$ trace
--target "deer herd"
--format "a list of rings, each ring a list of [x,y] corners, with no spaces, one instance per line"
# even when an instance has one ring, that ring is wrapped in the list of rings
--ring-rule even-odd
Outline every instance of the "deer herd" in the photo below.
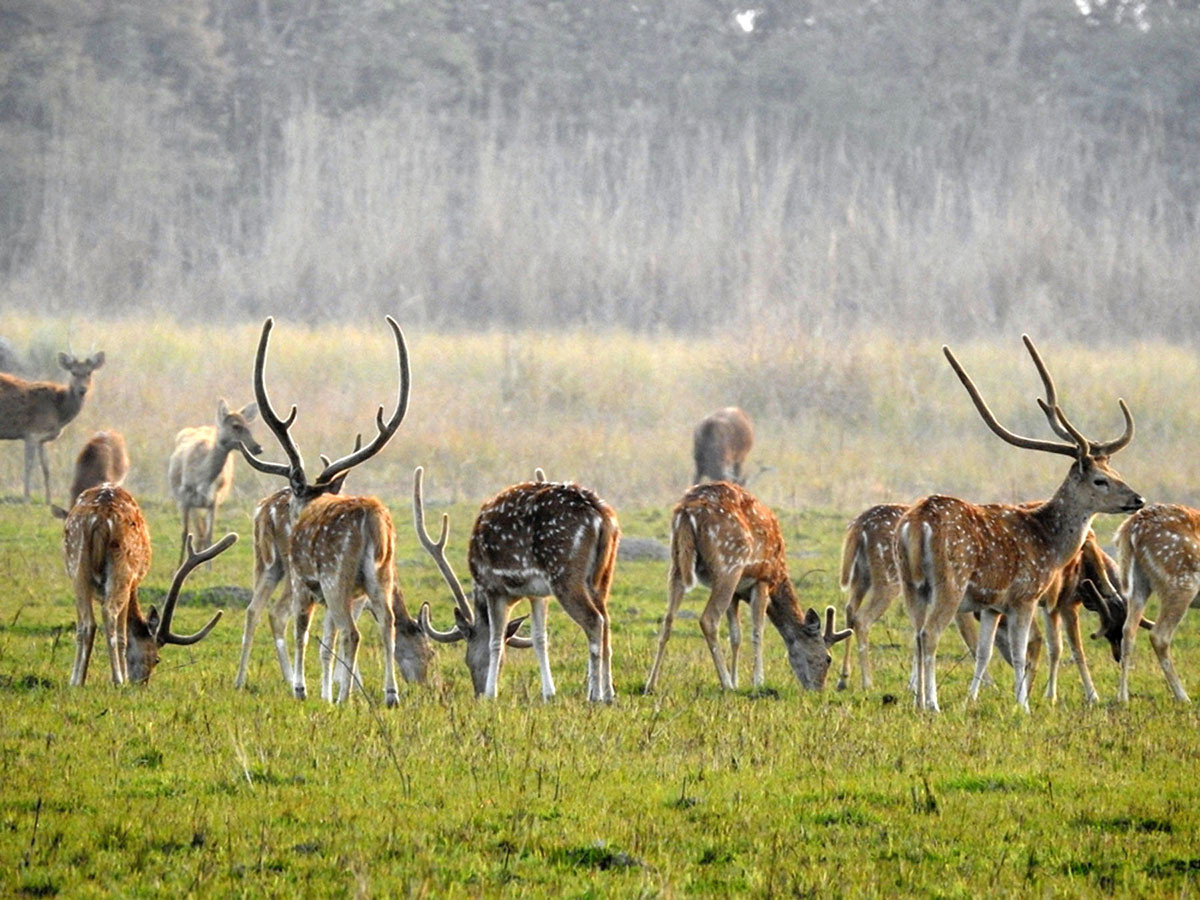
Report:
[[[551,595],[587,635],[587,700],[613,702],[611,615],[608,606],[621,531],[614,510],[587,487],[536,477],[505,488],[481,505],[467,544],[470,596],[446,556],[450,520],[444,514],[437,541],[425,529],[422,466],[415,469],[412,500],[415,533],[449,588],[453,626],[441,631],[428,601],[411,617],[395,573],[395,529],[389,509],[377,497],[342,494],[351,470],[378,455],[399,429],[408,407],[411,380],[407,345],[398,323],[386,317],[396,352],[399,387],[391,414],[379,407],[374,437],[309,475],[290,432],[298,407],[281,419],[267,393],[265,371],[273,320],[263,324],[253,370],[254,400],[236,411],[220,400],[215,424],[180,430],[168,466],[168,481],[182,518],[180,560],[162,611],[138,605],[138,587],[150,568],[150,536],[142,511],[122,482],[130,466],[123,438],[111,429],[91,437],[77,458],[68,509],[51,508],[64,522],[63,553],[76,598],[76,649],[70,684],[84,684],[96,629],[94,602],[99,600],[113,683],[148,681],[164,644],[194,644],[212,631],[222,612],[191,636],[178,636],[170,628],[185,577],[236,542],[234,533],[213,544],[216,511],[232,487],[235,454],[259,472],[284,479],[287,485],[261,500],[254,512],[254,579],[234,687],[245,687],[256,624],[266,610],[282,676],[298,699],[307,697],[304,662],[313,609],[323,603],[322,698],[343,703],[358,686],[359,614],[367,609],[381,634],[384,704],[399,703],[396,668],[407,683],[425,682],[433,675],[434,645],[461,642],[476,696],[495,699],[507,649],[533,648],[546,701],[557,693],[549,664],[547,616]],[[1046,697],[1055,702],[1064,626],[1087,703],[1098,701],[1082,642],[1080,606],[1098,618],[1093,638],[1106,640],[1120,669],[1117,700],[1129,700],[1129,672],[1138,630],[1146,629],[1171,691],[1180,702],[1189,700],[1169,654],[1172,638],[1187,608],[1200,605],[1200,509],[1146,502],[1109,464],[1134,436],[1132,412],[1118,399],[1124,427],[1118,437],[1098,442],[1081,433],[1062,410],[1050,372],[1030,338],[1022,338],[1045,391],[1036,401],[1053,438],[1022,437],[1001,425],[949,347],[943,353],[988,428],[1008,445],[1068,457],[1070,466],[1052,498],[1019,504],[984,503],[935,494],[909,504],[873,505],[850,523],[843,541],[840,584],[846,595],[846,630],[835,629],[835,608],[804,610],[788,569],[783,533],[776,515],[746,488],[743,469],[754,431],[745,412],[730,406],[704,419],[693,432],[695,478],[672,512],[666,608],[645,692],[657,689],[667,643],[684,594],[700,582],[711,591],[698,621],[722,689],[737,689],[741,637],[740,602],[750,606],[753,687],[763,685],[763,630],[768,618],[780,634],[794,676],[805,690],[822,690],[836,644],[855,637],[861,686],[872,687],[868,631],[901,593],[913,628],[910,686],[917,709],[939,710],[936,657],[942,632],[953,620],[974,662],[966,697],[973,702],[985,683],[994,646],[1012,666],[1015,703],[1028,712],[1030,684],[1044,642],[1034,613],[1042,612],[1050,658]],[[35,456],[40,461],[48,504],[51,490],[45,448],[78,413],[105,354],[80,359],[59,354],[71,381],[66,386],[0,373],[0,438],[24,440],[24,494],[29,501]],[[1090,526],[1100,513],[1127,515],[1115,534],[1116,560],[1105,554]],[[286,461],[274,462],[250,432],[250,423],[260,415]],[[512,607],[528,597],[530,637],[518,634],[525,617],[510,619]],[[852,654],[847,643],[836,687],[850,687]],[[718,640],[722,617],[728,621],[729,663]],[[1157,622],[1143,617],[1151,593],[1159,597]],[[286,647],[288,622],[295,633],[291,658]]]

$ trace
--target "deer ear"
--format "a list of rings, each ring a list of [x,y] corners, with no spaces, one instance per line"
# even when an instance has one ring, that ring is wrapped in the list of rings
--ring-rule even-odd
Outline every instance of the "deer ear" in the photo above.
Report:
[[[66,353],[60,351],[57,356],[58,364],[64,369],[69,369],[73,359]]]
[[[105,359],[105,355],[104,351],[99,351],[90,358],[89,361],[93,369],[97,369],[103,366]]]
[[[147,615],[147,625],[148,629],[152,635],[157,634],[160,621],[160,614],[155,605],[151,605]]]
[[[468,622],[461,612],[456,606],[453,612],[456,625],[461,633],[465,636],[469,635],[473,632],[473,627],[472,623]]]
[[[506,640],[511,639],[517,632],[523,623],[528,617],[527,615],[523,615],[510,620],[506,627]]]
[[[240,413],[247,422],[252,421],[257,417],[258,411],[258,406],[256,402],[252,401],[244,406],[241,410]]]
[[[806,612],[803,623],[803,628],[806,635],[816,636],[820,636],[822,632],[821,630],[822,626],[821,619],[816,610],[810,607]]]
[[[50,508],[52,515],[56,518],[65,520],[68,516],[68,511],[56,505],[52,504],[51,503]]]
[[[218,419],[223,421],[229,414],[229,408],[225,398],[220,398],[218,404],[217,413],[218,411]]]

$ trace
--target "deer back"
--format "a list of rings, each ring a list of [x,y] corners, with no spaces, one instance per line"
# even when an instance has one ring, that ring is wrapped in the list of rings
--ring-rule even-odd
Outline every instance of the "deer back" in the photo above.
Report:
[[[64,558],[68,575],[78,582],[82,579],[89,581],[96,590],[103,591],[116,584],[137,584],[145,577],[151,561],[151,545],[148,529],[140,508],[130,493],[122,487],[111,484],[103,484],[83,491],[64,522]]]
[[[695,464],[694,482],[698,482],[705,478],[713,480],[733,480],[753,445],[753,426],[748,416],[738,407],[727,407],[708,416],[696,426],[693,436],[693,456]]]
[[[89,488],[105,483],[121,484],[129,469],[129,460],[124,439],[120,433],[115,431],[102,431],[96,433],[84,446],[76,460],[73,479],[70,491],[72,501]]]
[[[484,588],[522,596],[558,594],[569,584],[582,581],[594,592],[606,592],[612,575],[619,533],[615,512],[590,489],[574,484],[557,482],[522,482],[505,489],[481,505],[471,533],[468,562],[473,579]]]
[[[788,580],[784,544],[777,518],[772,511],[745,489],[729,482],[713,482],[694,486],[686,492],[673,511],[673,532],[683,528],[689,529],[695,552],[694,570],[697,578],[706,584],[723,575],[737,571],[746,579],[765,582],[773,588]]]
[[[853,580],[858,579],[877,590],[899,589],[899,575],[896,565],[894,547],[895,530],[900,520],[909,507],[902,504],[880,504],[868,508],[849,524],[843,541],[840,585],[843,591],[847,590]]]
[[[342,577],[361,591],[364,567],[370,566],[377,571],[392,567],[394,556],[394,530],[390,512],[378,498],[366,496],[345,497],[337,494],[321,494],[298,509],[289,489],[289,501],[292,519],[288,561],[302,579],[314,585],[331,577]]]

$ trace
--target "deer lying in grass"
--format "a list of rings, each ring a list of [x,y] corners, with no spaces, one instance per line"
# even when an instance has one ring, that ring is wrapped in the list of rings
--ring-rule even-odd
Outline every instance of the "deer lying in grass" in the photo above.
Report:
[[[1028,712],[1026,645],[1036,603],[1066,564],[1079,552],[1096,513],[1134,512],[1145,503],[1108,465],[1108,458],[1131,442],[1134,430],[1132,416],[1123,400],[1118,401],[1125,420],[1125,431],[1117,440],[1091,442],[1069,422],[1055,399],[1051,379],[1031,340],[1022,337],[1047,388],[1047,401],[1038,401],[1056,433],[1071,442],[1047,441],[1018,436],[1000,425],[948,347],[943,351],[989,428],[1004,441],[1018,447],[1069,456],[1074,462],[1053,498],[1033,506],[1005,504],[976,505],[957,498],[938,495],[925,498],[904,514],[897,527],[896,553],[907,606],[914,629],[917,708],[938,710],[935,666],[937,645],[942,631],[961,609],[982,614],[975,670],[967,696],[974,701],[987,668],[1000,615],[1009,615],[1017,705]]]
[[[539,663],[543,699],[556,695],[549,664],[546,618],[551,593],[588,637],[587,700],[611,702],[615,696],[611,673],[610,615],[607,608],[620,534],[615,512],[591,491],[574,484],[539,481],[511,485],[482,505],[469,539],[468,564],[473,580],[473,604],[469,601],[444,553],[448,532],[448,516],[443,516],[441,535],[436,543],[429,537],[424,522],[421,467],[414,472],[414,521],[419,541],[435,561],[455,599],[455,628],[442,633],[430,625],[428,603],[421,606],[420,623],[431,639],[444,642],[467,641],[467,663],[477,696],[496,698],[505,646],[529,646],[528,642],[514,636],[520,621],[509,622],[510,607],[527,596],[531,602],[532,644]]]
[[[62,352],[58,354],[59,365],[71,375],[68,385],[39,381],[31,382],[13,375],[0,373],[0,439],[19,439],[24,441],[24,499],[31,500],[31,477],[36,456],[42,468],[47,505],[51,503],[50,477],[45,444],[56,439],[65,425],[78,415],[90,386],[92,373],[104,364],[106,354],[102,351],[81,360]]]
[[[1174,697],[1181,702],[1190,702],[1174,666],[1170,650],[1175,631],[1189,608],[1200,608],[1200,510],[1178,505],[1156,504],[1144,508],[1122,523],[1116,534],[1117,552],[1128,609],[1122,634],[1118,699],[1126,704],[1129,699],[1129,674],[1138,627],[1146,627],[1150,632],[1149,639]],[[1142,617],[1150,594],[1159,596],[1158,622],[1149,623]]]
[[[753,426],[748,416],[738,407],[726,407],[707,416],[695,428],[693,438],[693,456],[695,464],[694,484],[706,479],[717,481],[728,481],[741,485],[745,483],[742,466],[753,444],[754,435]]]
[[[711,587],[711,594],[699,622],[723,688],[736,689],[736,662],[740,645],[740,628],[736,618],[735,599],[748,599],[751,609],[754,659],[753,685],[760,686],[763,681],[762,638],[765,616],[769,617],[785,643],[789,663],[802,688],[821,690],[831,661],[830,647],[851,635],[851,630],[833,632],[834,609],[827,608],[823,632],[821,619],[813,608],[802,614],[795,590],[788,576],[784,543],[776,515],[743,488],[729,482],[715,482],[691,487],[673,510],[668,604],[660,631],[656,656],[645,686],[647,694],[655,689],[675,615],[685,593],[699,582]],[[730,617],[732,673],[727,669],[717,640],[722,615]]]
[[[234,543],[238,536],[231,534],[199,554],[193,554],[190,537],[187,541],[188,557],[176,573],[160,618],[155,606],[143,614],[138,602],[137,588],[149,569],[151,550],[149,532],[137,502],[125,489],[110,483],[84,490],[67,516],[64,526],[64,558],[68,576],[73,580],[77,611],[76,650],[70,685],[77,686],[85,683],[96,627],[92,602],[99,598],[107,641],[113,684],[147,682],[159,660],[159,649],[165,644],[192,645],[206,636],[222,616],[219,610],[204,628],[190,636],[175,635],[170,628],[182,582],[195,566],[218,555]]]
[[[203,547],[211,542],[218,507],[228,496],[232,488],[234,469],[233,451],[244,443],[254,454],[262,454],[262,448],[253,438],[247,424],[257,416],[257,403],[249,403],[240,410],[231,410],[222,398],[218,403],[216,425],[184,428],[176,434],[174,449],[169,459],[168,478],[170,489],[180,509],[183,524],[180,550],[181,558],[184,551],[184,537],[188,534],[192,512],[196,513],[199,545]],[[207,513],[203,521],[201,517],[202,512]]]
[[[398,704],[394,662],[407,681],[425,681],[433,652],[419,624],[408,615],[394,572],[394,529],[389,511],[376,497],[346,497],[337,494],[346,473],[379,453],[398,429],[407,410],[410,382],[407,348],[398,324],[389,316],[386,320],[396,343],[400,383],[395,410],[386,422],[382,406],[376,416],[377,433],[369,443],[326,465],[313,482],[308,481],[300,454],[288,431],[298,415],[295,405],[286,420],[280,419],[272,408],[265,388],[264,368],[273,319],[264,321],[254,367],[255,395],[261,415],[288,458],[286,465],[262,461],[242,444],[243,457],[258,471],[288,478],[291,535],[287,543],[287,566],[295,620],[293,691],[298,700],[306,697],[304,659],[312,611],[318,599],[325,602],[333,633],[341,632],[341,651],[335,679],[339,681],[338,702],[346,701],[353,681],[360,635],[355,620],[357,598],[367,595],[366,605],[379,625],[383,644],[384,698],[388,707]]]

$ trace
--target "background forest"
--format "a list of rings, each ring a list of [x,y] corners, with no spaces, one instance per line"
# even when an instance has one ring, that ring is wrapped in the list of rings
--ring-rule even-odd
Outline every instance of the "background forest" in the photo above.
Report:
[[[879,328],[898,336],[1018,332],[1104,343],[1109,335],[1191,340],[1198,323],[1200,168],[1200,14],[1194,1],[1063,0],[783,2],[744,6],[707,0],[617,2],[332,0],[5,0],[0,18],[0,309],[106,316],[156,311],[180,319],[243,319],[277,311],[312,322],[392,312],[407,323],[439,328],[579,326],[694,333],[750,323],[816,335]]]

